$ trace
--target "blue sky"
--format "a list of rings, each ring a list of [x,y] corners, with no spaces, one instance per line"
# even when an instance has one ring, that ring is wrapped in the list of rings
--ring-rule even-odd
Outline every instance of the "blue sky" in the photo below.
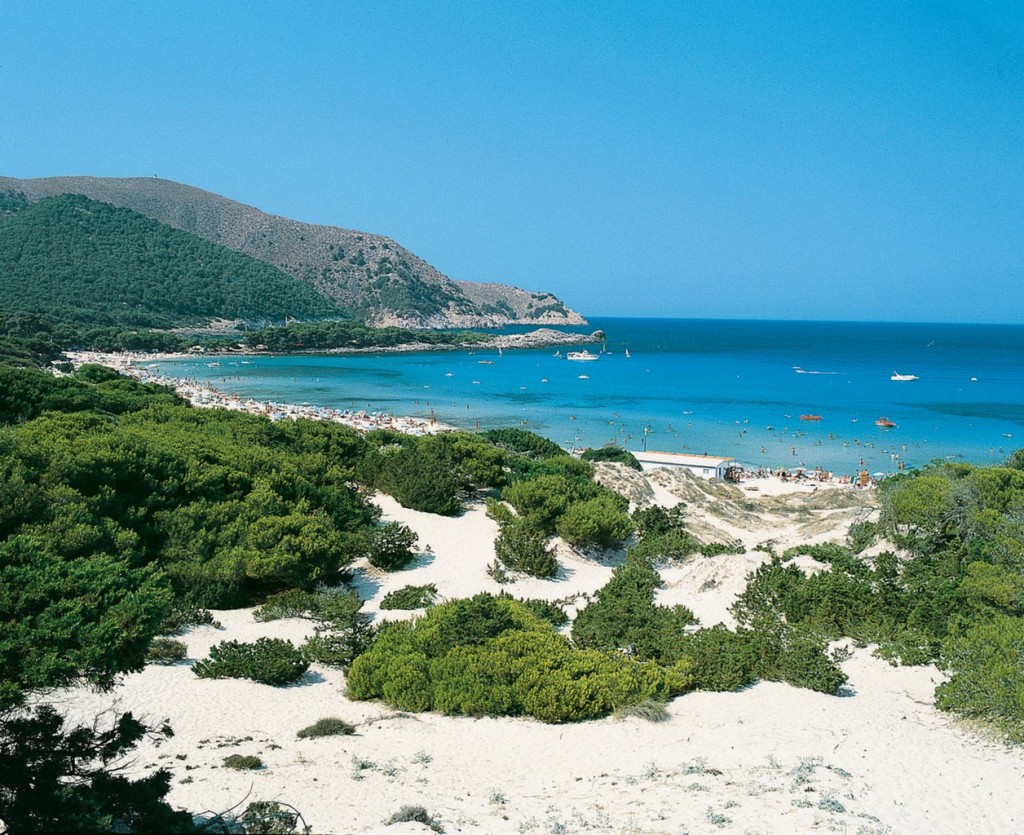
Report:
[[[1024,322],[1024,4],[1017,2],[577,2],[63,2],[4,0],[0,35],[0,174],[24,178],[65,174],[162,177],[188,183],[290,218],[387,234],[455,279],[503,282],[555,293],[584,314],[854,320]]]

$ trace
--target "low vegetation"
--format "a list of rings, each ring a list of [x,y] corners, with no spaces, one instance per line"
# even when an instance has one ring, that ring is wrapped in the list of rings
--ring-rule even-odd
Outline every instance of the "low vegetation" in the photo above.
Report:
[[[199,678],[247,678],[261,683],[278,686],[294,683],[307,671],[309,664],[301,652],[288,640],[264,637],[251,644],[234,641],[222,642],[212,647],[208,658],[197,661],[191,669]]]
[[[401,589],[387,593],[380,602],[380,610],[407,610],[423,608],[434,604],[437,596],[437,588],[433,583],[420,586],[406,586]]]
[[[317,738],[330,736],[349,735],[355,733],[356,726],[342,719],[335,717],[325,717],[297,732],[297,738],[302,739]]]
[[[157,637],[152,640],[146,654],[146,662],[151,664],[166,665],[172,665],[184,660],[187,655],[187,648],[185,643],[171,638]]]
[[[223,759],[223,767],[235,770],[261,770],[265,767],[263,762],[259,757],[251,755],[245,755],[233,754]]]
[[[348,675],[349,697],[356,699],[382,699],[400,710],[435,710],[450,714],[479,715],[529,715],[547,722],[580,721],[610,714],[618,706],[650,698],[665,699],[685,691],[690,684],[684,667],[667,668],[593,650],[577,649],[524,606],[510,599],[481,594],[467,600],[459,600],[433,607],[418,621],[386,624],[372,648],[354,661]]]

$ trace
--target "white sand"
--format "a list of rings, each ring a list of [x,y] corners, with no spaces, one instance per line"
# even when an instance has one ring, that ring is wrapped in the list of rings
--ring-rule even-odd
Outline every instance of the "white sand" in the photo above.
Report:
[[[199,680],[185,664],[130,675],[109,695],[73,690],[62,697],[70,715],[85,719],[114,703],[156,722],[168,719],[176,736],[158,746],[144,743],[131,770],[136,774],[161,765],[174,771],[170,802],[193,811],[222,810],[253,800],[278,800],[298,807],[315,833],[429,832],[418,823],[384,827],[382,822],[403,805],[424,805],[450,833],[736,833],[833,831],[851,833],[1007,833],[1024,831],[1024,752],[982,738],[933,707],[933,689],[941,677],[933,667],[893,668],[867,650],[855,648],[843,667],[849,677],[847,697],[827,696],[777,683],[763,683],[739,693],[691,693],[673,701],[669,722],[654,724],[634,719],[553,726],[526,719],[467,719],[428,714],[400,715],[383,704],[347,701],[341,672],[315,666],[299,685],[279,689],[241,680]],[[407,523],[432,550],[408,570],[384,576],[358,564],[357,580],[372,612],[386,592],[410,584],[435,583],[445,599],[485,590],[556,599],[601,588],[612,566],[559,549],[562,568],[556,581],[524,580],[501,588],[487,575],[496,527],[477,504],[453,520],[405,510],[387,497],[377,497],[386,517]],[[765,553],[695,559],[663,572],[669,587],[658,594],[660,602],[688,604],[706,625],[729,620],[728,605]],[[190,659],[202,658],[216,641],[273,635],[299,642],[312,628],[298,619],[256,624],[248,610],[215,613],[225,628],[199,627],[185,635]],[[790,541],[805,521],[789,521],[768,511],[760,530],[745,519],[717,522],[745,542]],[[298,741],[296,731],[325,716],[338,716],[359,725],[355,736]],[[219,766],[232,753],[260,755],[267,767],[260,772],[236,772]],[[856,509],[849,509],[828,538],[840,539]],[[660,486],[650,489],[664,503],[676,500]]]

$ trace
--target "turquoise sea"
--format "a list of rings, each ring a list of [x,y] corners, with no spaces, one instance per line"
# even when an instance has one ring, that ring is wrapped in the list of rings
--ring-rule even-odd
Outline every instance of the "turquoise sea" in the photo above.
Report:
[[[208,359],[161,361],[160,373],[206,381],[222,391],[256,399],[430,417],[468,429],[521,425],[568,447],[616,443],[632,450],[686,451],[734,457],[747,466],[819,466],[844,474],[862,468],[886,474],[944,457],[984,464],[998,462],[1024,443],[1024,326],[599,318],[584,327],[563,329],[587,335],[600,328],[607,334],[606,344],[580,342],[601,357],[594,362],[571,362],[553,355],[555,349],[450,351],[317,356],[227,357],[211,368]],[[916,381],[892,382],[893,372],[920,377]],[[897,425],[886,430],[874,424],[883,415]],[[820,415],[821,421],[801,421],[802,414]]]

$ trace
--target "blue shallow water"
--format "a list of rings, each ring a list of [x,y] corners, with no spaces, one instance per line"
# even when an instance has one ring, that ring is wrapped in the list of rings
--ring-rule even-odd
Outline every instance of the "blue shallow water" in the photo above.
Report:
[[[1024,326],[795,322],[621,318],[592,320],[588,328],[566,329],[588,334],[599,327],[607,333],[606,353],[596,362],[570,362],[553,356],[554,349],[497,352],[493,350],[340,356],[289,356],[222,359],[222,367],[209,368],[205,359],[160,362],[161,373],[207,381],[225,392],[258,399],[430,417],[469,429],[521,425],[564,445],[599,446],[612,441],[629,448],[729,455],[750,466],[819,466],[845,473],[866,466],[870,471],[895,472],[900,462],[916,467],[936,458],[955,458],[982,464],[999,462],[1024,442]],[[891,382],[893,371],[920,376],[913,382]],[[874,426],[880,415],[898,425],[888,430]],[[820,414],[821,422],[800,421],[800,414]]]

